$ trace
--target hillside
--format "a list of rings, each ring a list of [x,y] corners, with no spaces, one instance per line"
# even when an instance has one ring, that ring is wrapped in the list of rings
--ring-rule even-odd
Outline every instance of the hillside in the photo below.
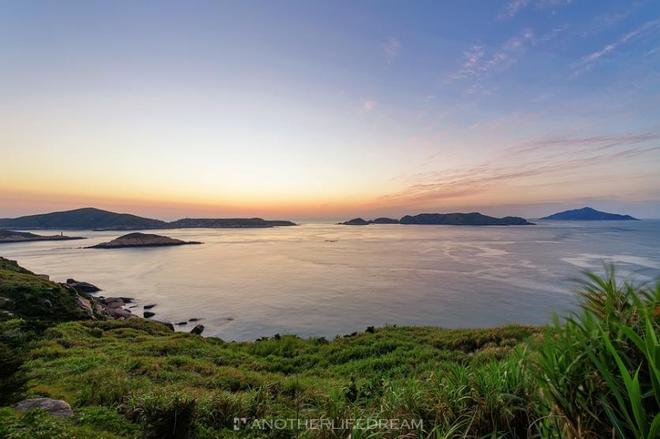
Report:
[[[444,225],[473,225],[477,226],[492,225],[534,225],[523,218],[509,216],[501,218],[490,217],[477,212],[471,213],[458,213],[440,214],[436,213],[430,214],[420,214],[413,216],[407,215],[400,219],[400,224]]]
[[[637,219],[629,215],[614,214],[596,210],[589,207],[583,207],[585,208],[564,211],[550,215],[540,219],[545,220],[588,221],[615,220],[637,221]]]
[[[129,229],[151,229],[164,227],[166,222],[155,219],[145,218],[129,214],[111,212],[94,208],[83,208],[74,210],[10,218],[0,219],[0,228],[27,229],[112,229],[116,230]]]
[[[88,316],[78,304],[79,294],[73,289],[49,280],[47,276],[37,275],[21,267],[14,261],[0,257],[0,316],[11,317],[19,317],[26,320],[49,323],[88,318]]]

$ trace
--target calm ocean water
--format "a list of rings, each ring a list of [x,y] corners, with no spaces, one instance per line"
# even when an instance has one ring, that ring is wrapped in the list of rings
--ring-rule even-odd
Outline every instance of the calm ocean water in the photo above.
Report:
[[[614,262],[622,275],[644,281],[654,281],[660,274],[660,219],[635,222],[541,222],[538,226],[492,227],[373,225],[364,227],[315,224],[271,229],[206,229],[164,230],[156,233],[183,239],[204,241],[204,245],[158,248],[100,250],[80,248],[119,236],[117,232],[72,232],[68,234],[88,237],[86,241],[42,242],[0,245],[0,255],[16,260],[30,270],[50,275],[53,280],[62,281],[70,277],[98,284],[106,296],[131,296],[141,305],[132,311],[141,311],[143,304],[155,303],[156,319],[175,322],[199,317],[206,328],[205,334],[228,339],[244,340],[276,334],[293,333],[303,336],[333,336],[384,324],[475,327],[514,323],[546,323],[554,312],[564,312],[575,305],[575,279],[585,268],[602,272],[603,262]]]

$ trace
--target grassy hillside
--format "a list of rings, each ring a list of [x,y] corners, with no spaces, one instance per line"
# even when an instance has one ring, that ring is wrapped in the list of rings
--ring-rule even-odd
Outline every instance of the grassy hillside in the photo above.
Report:
[[[419,327],[368,328],[365,332],[332,340],[276,336],[252,342],[237,343],[173,332],[161,324],[140,319],[71,321],[55,324],[23,343],[15,343],[25,327],[22,319],[7,319],[0,323],[0,337],[23,350],[24,362],[16,374],[22,386],[10,399],[16,400],[28,396],[45,396],[67,400],[74,408],[74,418],[57,419],[36,411],[21,415],[7,407],[0,409],[0,438],[79,437],[97,438],[142,437],[160,438],[287,437],[390,437],[481,437],[494,433],[499,437],[654,437],[660,430],[658,371],[660,348],[657,338],[660,289],[642,289],[595,277],[583,289],[585,309],[566,322],[545,329],[516,326],[487,329],[459,330]],[[296,425],[277,426],[274,420],[317,419],[335,420],[335,430],[296,429]],[[373,424],[369,430],[352,429],[340,420],[398,420],[398,426]],[[246,419],[239,430],[234,432],[235,418]],[[420,420],[424,425],[408,424],[404,422]],[[255,424],[261,418],[272,422]]]
[[[51,281],[45,276],[39,276],[19,266],[16,262],[0,257],[0,313],[7,317],[16,316],[28,321],[57,322],[74,320],[86,318],[84,311],[77,306],[78,294],[72,289],[60,284]]]

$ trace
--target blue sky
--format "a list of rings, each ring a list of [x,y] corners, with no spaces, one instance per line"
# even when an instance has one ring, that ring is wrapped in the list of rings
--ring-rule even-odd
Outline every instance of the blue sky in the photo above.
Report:
[[[35,1],[3,2],[0,17],[0,150],[7,159],[0,164],[0,216],[92,205],[166,217],[185,215],[250,215],[326,218],[435,211],[478,210],[488,213],[538,216],[561,208],[591,206],[660,218],[660,1],[514,0],[510,1],[156,2]]]

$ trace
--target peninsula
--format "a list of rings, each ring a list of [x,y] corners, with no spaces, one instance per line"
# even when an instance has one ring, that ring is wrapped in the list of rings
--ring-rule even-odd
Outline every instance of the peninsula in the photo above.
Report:
[[[164,236],[154,234],[136,233],[127,234],[112,240],[108,242],[104,242],[87,248],[91,248],[109,249],[131,247],[150,247],[171,246],[175,246],[191,244],[201,244],[201,242],[195,241],[185,241]]]
[[[61,235],[53,235],[47,236],[35,234],[27,232],[22,232],[7,230],[0,230],[0,243],[32,242],[33,241],[54,241],[73,240],[86,239],[82,237],[73,237]]]

